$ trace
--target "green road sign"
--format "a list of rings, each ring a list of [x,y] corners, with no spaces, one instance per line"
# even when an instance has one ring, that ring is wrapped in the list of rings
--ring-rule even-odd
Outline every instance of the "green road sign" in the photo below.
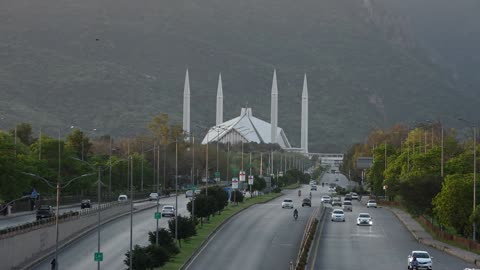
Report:
[[[154,218],[157,219],[161,219],[161,213],[160,212],[156,212],[155,214],[154,212]]]
[[[220,178],[220,172],[216,171],[218,172],[215,172],[214,176],[215,174],[215,178]]]
[[[94,255],[94,261],[100,262],[103,261],[103,253],[101,252],[95,252]]]
[[[196,190],[196,186],[194,185],[192,185],[191,190],[194,191]]]

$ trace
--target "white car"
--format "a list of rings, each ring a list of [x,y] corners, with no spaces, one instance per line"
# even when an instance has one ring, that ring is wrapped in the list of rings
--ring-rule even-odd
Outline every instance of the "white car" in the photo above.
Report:
[[[166,205],[162,207],[161,214],[162,217],[166,216],[170,216],[174,217],[175,215],[175,207],[172,205]]]
[[[377,204],[375,200],[368,200],[367,204],[367,208],[368,208],[372,207],[377,208]]]
[[[334,209],[332,212],[331,217],[331,221],[338,221],[345,222],[345,215],[343,210],[341,209]]]
[[[195,193],[191,190],[187,190],[185,194],[185,196],[186,198],[193,197],[193,193]]]
[[[363,225],[370,226],[373,224],[372,218],[371,217],[369,213],[359,213],[357,220],[357,226]]]
[[[128,199],[127,195],[122,195],[124,194],[120,195],[119,194],[118,201],[119,202],[124,202],[128,200]]]
[[[357,193],[351,193],[351,196],[352,200],[357,200],[358,202],[359,198],[359,197]]]
[[[418,269],[427,269],[431,270],[433,262],[432,261],[433,257],[430,256],[428,252],[424,251],[417,251],[413,250],[408,256],[407,265],[407,269],[412,269],[411,265],[412,259],[413,261],[413,256],[415,256],[418,262]]]
[[[353,207],[352,202],[347,200],[348,201],[344,201],[343,203],[343,207],[342,205],[344,211],[348,211],[352,212],[353,211]]]
[[[159,194],[157,193],[150,193],[149,196],[149,200],[152,201],[152,200],[155,201],[159,198]]]
[[[322,203],[326,203],[327,204],[331,202],[331,197],[327,195],[325,195],[321,197],[321,201]]]
[[[294,207],[293,200],[288,198],[286,199],[284,199],[282,203],[282,208],[291,208],[293,209]]]

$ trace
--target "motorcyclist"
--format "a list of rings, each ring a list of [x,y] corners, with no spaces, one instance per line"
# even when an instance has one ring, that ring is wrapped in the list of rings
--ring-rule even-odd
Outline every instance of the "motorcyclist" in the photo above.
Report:
[[[298,190],[298,195],[300,198],[301,194],[301,190]]]
[[[298,217],[298,210],[296,209],[294,209],[293,215],[296,220]]]
[[[312,193],[310,192],[309,197],[311,200],[312,196]]]
[[[418,269],[418,265],[419,265],[418,261],[415,255],[414,255],[411,262],[411,269]]]

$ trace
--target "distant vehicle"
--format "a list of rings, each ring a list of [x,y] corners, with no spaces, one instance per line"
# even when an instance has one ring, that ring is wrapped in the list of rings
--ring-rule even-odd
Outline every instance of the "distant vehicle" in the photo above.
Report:
[[[321,202],[327,204],[329,204],[331,201],[331,197],[327,195],[325,195],[321,197]]]
[[[185,194],[185,196],[186,198],[193,197],[193,193],[195,193],[191,190],[187,190]]]
[[[358,202],[359,198],[359,195],[356,193],[351,193],[351,196],[352,200],[357,200]]]
[[[377,208],[377,204],[375,200],[369,200],[367,203],[367,208],[368,208],[372,207]]]
[[[123,195],[119,195],[118,200],[118,202],[123,202],[128,200],[128,199],[127,195],[121,194]]]
[[[53,207],[49,205],[42,205],[37,209],[36,214],[36,220],[39,220],[45,218],[50,218],[54,216],[54,214]]]
[[[158,200],[159,196],[159,194],[157,193],[150,193],[149,195],[149,199],[150,201],[154,201]]]
[[[81,202],[81,209],[87,208],[91,208],[91,201],[87,199],[83,200]]]
[[[288,198],[286,199],[284,199],[282,203],[282,208],[291,208],[293,209],[294,207],[293,200]]]
[[[433,264],[432,259],[434,258],[430,256],[428,252],[424,251],[413,250],[408,256],[407,263],[407,269],[412,269],[412,265],[411,264],[413,257],[414,256],[415,256],[418,262],[418,269],[427,269],[431,270]]]
[[[359,213],[359,215],[357,219],[357,226],[363,225],[370,226],[373,224],[372,218],[371,217],[369,213]]]
[[[314,180],[311,180],[309,184],[311,185],[315,185],[318,183]]]
[[[348,195],[345,195],[344,200],[345,201],[352,201],[352,196],[350,194],[346,194]]]
[[[166,205],[162,207],[161,214],[162,217],[169,216],[170,216],[174,217],[175,215],[175,207],[172,205]]]
[[[334,209],[332,212],[331,217],[331,221],[338,221],[345,222],[345,218],[344,211],[341,209]]]
[[[333,197],[332,201],[331,205],[332,203],[332,207],[336,206],[340,206],[341,208],[342,204],[341,199],[338,197]]]
[[[195,191],[195,195],[200,195],[201,194],[201,190],[200,189],[196,189]]]
[[[353,207],[352,202],[347,200],[348,201],[344,201],[343,204],[343,210],[346,211],[351,211],[349,212],[353,211]]]
[[[302,202],[302,207],[307,206],[311,207],[311,200],[308,198],[304,198]]]
[[[311,191],[317,191],[317,186],[316,185],[312,185],[311,187]]]

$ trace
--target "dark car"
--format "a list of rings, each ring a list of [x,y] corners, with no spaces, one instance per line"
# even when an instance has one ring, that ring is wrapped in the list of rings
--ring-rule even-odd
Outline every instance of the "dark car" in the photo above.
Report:
[[[42,205],[37,209],[36,214],[36,220],[39,220],[45,218],[50,218],[54,216],[54,214],[53,207],[48,205]]]
[[[302,207],[307,206],[311,207],[311,200],[308,198],[304,198],[302,202]]]
[[[91,201],[89,200],[82,200],[81,205],[81,209],[87,208],[91,208]]]

